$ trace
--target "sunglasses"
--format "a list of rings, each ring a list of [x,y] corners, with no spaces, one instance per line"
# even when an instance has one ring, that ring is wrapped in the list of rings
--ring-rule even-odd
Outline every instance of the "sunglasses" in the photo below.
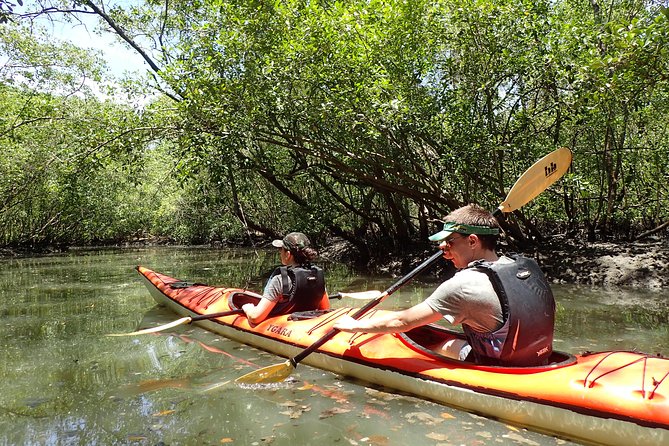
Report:
[[[453,245],[453,242],[456,240],[468,237],[468,235],[461,235],[458,237],[454,237],[447,239],[443,240],[442,243],[449,249],[451,249]]]

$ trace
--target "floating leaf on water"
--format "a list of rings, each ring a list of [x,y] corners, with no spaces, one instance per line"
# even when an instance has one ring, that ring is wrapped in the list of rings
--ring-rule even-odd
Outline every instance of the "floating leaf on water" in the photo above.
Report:
[[[411,423],[416,423],[416,422],[427,425],[434,425],[442,422],[443,420],[439,418],[434,417],[428,413],[422,412],[413,412],[405,415],[405,418]]]
[[[522,436],[516,433],[512,432],[507,434],[503,435],[503,437],[522,444],[533,446],[539,446],[539,443],[536,442],[522,437]]]
[[[367,394],[371,396],[380,400],[386,401],[390,401],[395,400],[402,398],[402,396],[381,391],[375,389],[367,388],[365,390]]]
[[[476,437],[477,436],[484,438],[489,439],[493,438],[493,436],[490,432],[484,431],[480,431],[476,433]]]
[[[322,419],[331,417],[335,415],[350,412],[350,409],[340,408],[337,407],[323,411],[319,416],[319,419]]]
[[[363,409],[362,414],[364,417],[369,418],[372,416],[377,416],[382,418],[386,418],[386,419],[390,417],[387,412],[385,412],[382,410],[376,408],[368,404],[366,404]]]
[[[348,403],[348,396],[354,393],[354,391],[343,391],[337,387],[329,386],[323,387],[313,386],[312,390],[317,394],[323,396],[330,398],[334,400],[339,403]]]
[[[373,435],[369,437],[368,436],[365,440],[366,443],[376,446],[386,446],[391,443],[390,442],[388,437],[379,435]]]
[[[311,410],[311,406],[301,406],[298,408],[294,407],[287,411],[280,412],[280,414],[284,415],[288,415],[291,419],[295,419],[299,418],[302,414],[302,413],[307,412]]]
[[[433,432],[429,432],[431,433],[426,434],[426,437],[437,441],[444,441],[448,440],[448,436],[447,435]]]

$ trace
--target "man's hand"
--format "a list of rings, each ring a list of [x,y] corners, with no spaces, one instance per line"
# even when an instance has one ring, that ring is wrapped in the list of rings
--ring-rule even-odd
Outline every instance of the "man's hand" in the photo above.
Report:
[[[345,332],[357,332],[359,327],[358,321],[354,319],[348,315],[345,315],[339,318],[332,328]]]

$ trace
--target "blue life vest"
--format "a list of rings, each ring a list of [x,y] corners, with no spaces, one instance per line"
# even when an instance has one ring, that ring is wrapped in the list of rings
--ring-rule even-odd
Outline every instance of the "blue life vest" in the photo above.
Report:
[[[281,275],[283,288],[282,292],[284,300],[277,303],[271,311],[272,315],[293,313],[299,311],[306,311],[318,309],[325,292],[325,284],[324,273],[322,269],[318,267],[309,265],[304,266],[290,267],[283,266],[276,268],[270,277],[270,281],[276,275]]]
[[[487,274],[501,303],[504,323],[500,328],[492,332],[479,332],[464,324],[463,329],[471,346],[475,361],[483,364],[513,366],[533,366],[545,364],[552,351],[552,344],[554,331],[555,301],[549,285],[542,271],[534,260],[518,255],[510,255],[514,263],[507,263],[479,261],[471,267]]]

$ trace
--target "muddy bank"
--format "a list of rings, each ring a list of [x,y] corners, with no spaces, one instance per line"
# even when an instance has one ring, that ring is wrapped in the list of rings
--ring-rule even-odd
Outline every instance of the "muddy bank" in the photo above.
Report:
[[[645,288],[654,290],[669,289],[669,284],[669,239],[652,238],[644,241],[614,243],[610,242],[578,243],[566,241],[555,243],[538,253],[537,258],[545,272],[554,283],[574,283],[610,287],[620,287]]]
[[[643,288],[655,290],[669,289],[669,238],[653,238],[636,242],[581,242],[553,237],[550,244],[545,243],[539,248],[523,252],[527,256],[536,259],[552,283],[579,284],[607,287],[620,287]],[[393,256],[368,266],[369,272],[385,274],[401,277],[433,254],[437,250],[423,250],[405,255]],[[330,245],[321,252],[325,258],[340,261],[354,261],[355,255],[344,241]],[[444,261],[424,273],[443,278],[454,272]],[[511,250],[501,246],[499,252],[508,252]]]

